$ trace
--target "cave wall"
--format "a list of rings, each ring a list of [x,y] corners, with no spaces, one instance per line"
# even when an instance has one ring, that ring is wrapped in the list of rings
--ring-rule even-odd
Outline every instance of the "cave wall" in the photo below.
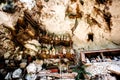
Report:
[[[120,29],[119,25],[120,21],[120,4],[119,6],[120,2],[119,0],[107,0],[109,1],[104,0],[102,0],[106,2],[99,2],[96,0],[39,0],[33,1],[35,0],[29,0],[28,2],[24,0],[19,0],[21,1],[17,3],[16,4],[20,7],[21,7],[22,11],[24,11],[26,10],[31,13],[32,17],[40,24],[40,28],[41,27],[52,33],[59,34],[64,34],[68,33],[71,35],[73,42],[73,48],[77,50],[95,50],[113,48],[120,48],[120,33],[119,35]],[[13,27],[17,21],[17,20],[19,16],[24,14],[22,12],[18,14],[18,13],[13,14],[3,13],[5,12],[0,12],[0,25],[4,25],[14,30],[14,27]],[[23,3],[22,7],[21,4],[19,3]],[[16,16],[18,17],[13,17]]]
[[[118,0],[108,0],[108,2],[100,3],[95,1],[98,1],[96,0],[57,0],[50,0],[47,2],[46,2],[43,0],[41,0],[41,5],[42,3],[43,7],[41,11],[41,15],[40,19],[39,19],[42,24],[42,26],[46,28],[48,31],[56,33],[56,34],[67,33],[71,34],[73,42],[74,42],[73,44],[74,48],[81,50],[96,50],[110,48],[119,48],[120,38],[119,39],[120,34],[116,34],[120,32],[119,22],[119,13],[120,11],[119,7],[120,1]],[[105,15],[107,12],[110,13],[111,17],[110,18],[110,23],[107,23],[107,21],[105,19],[104,13]],[[83,1],[83,3],[81,2],[79,1]],[[106,14],[108,15],[110,14]]]

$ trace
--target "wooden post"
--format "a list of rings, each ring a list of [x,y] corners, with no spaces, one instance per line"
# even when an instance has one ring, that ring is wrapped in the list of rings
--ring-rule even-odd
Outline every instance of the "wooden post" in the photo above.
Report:
[[[105,60],[105,58],[102,51],[101,53],[100,53],[100,54],[102,58],[102,60]]]
[[[86,53],[81,52],[80,55],[81,53],[80,57],[83,64],[86,63],[85,54]]]

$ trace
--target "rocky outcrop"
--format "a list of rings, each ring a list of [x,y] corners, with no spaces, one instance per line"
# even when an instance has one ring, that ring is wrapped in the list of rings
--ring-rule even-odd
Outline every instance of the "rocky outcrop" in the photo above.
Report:
[[[61,34],[70,34],[71,37],[73,41],[73,45],[74,49],[78,50],[96,50],[110,48],[119,48],[120,46],[119,30],[119,22],[120,17],[119,12],[119,7],[120,1],[118,0],[113,0],[115,1],[110,0],[106,1],[107,0],[99,0],[101,1],[93,0],[57,0],[59,1],[53,0],[35,0],[37,1],[32,0],[25,2],[24,0],[20,0],[15,3],[19,9],[19,10],[15,12],[17,13],[11,14],[0,11],[1,16],[0,20],[0,24],[4,25],[9,28],[13,30],[15,30],[15,27],[14,27],[18,19],[19,18],[24,16],[24,13],[22,12],[27,11],[30,15],[31,13],[31,18],[32,18],[39,24],[39,28],[40,27],[51,33],[54,33],[58,35]]]

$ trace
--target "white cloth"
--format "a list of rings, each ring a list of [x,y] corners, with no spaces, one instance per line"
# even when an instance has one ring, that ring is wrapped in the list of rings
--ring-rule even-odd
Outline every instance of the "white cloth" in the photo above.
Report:
[[[12,79],[11,75],[13,74],[11,73],[9,71],[5,77],[5,80],[11,80]]]
[[[19,68],[15,70],[12,75],[13,78],[20,78],[22,72],[23,71]]]
[[[37,69],[35,64],[34,63],[30,63],[27,67],[26,70],[27,68],[27,73],[36,73],[36,69]]]
[[[27,74],[26,76],[26,80],[36,80],[37,76],[36,74]]]

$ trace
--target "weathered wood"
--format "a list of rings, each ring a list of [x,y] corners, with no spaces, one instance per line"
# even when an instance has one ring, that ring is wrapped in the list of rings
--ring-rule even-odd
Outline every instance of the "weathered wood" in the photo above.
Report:
[[[115,52],[120,51],[120,49],[118,48],[114,48],[116,49],[108,49],[96,50],[84,51],[83,51],[80,53],[81,57],[81,61],[84,63],[86,63],[85,56],[85,54],[90,54],[94,53],[94,54],[106,52]],[[104,59],[104,56],[103,57]]]

